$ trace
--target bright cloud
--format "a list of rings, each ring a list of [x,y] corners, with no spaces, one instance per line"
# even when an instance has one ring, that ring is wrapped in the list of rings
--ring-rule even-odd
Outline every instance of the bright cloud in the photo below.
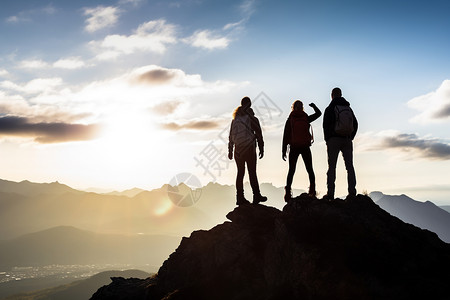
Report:
[[[116,116],[125,111],[130,113],[146,111],[148,113],[156,109],[162,113],[174,113],[177,109],[177,115],[184,113],[178,109],[181,103],[190,103],[191,99],[213,94],[215,95],[228,92],[237,86],[236,83],[224,81],[204,82],[199,74],[187,74],[179,69],[169,69],[154,65],[150,65],[134,69],[120,76],[101,81],[95,81],[83,86],[71,86],[60,78],[37,78],[24,83],[18,83],[6,80],[0,82],[0,113],[16,116],[23,116],[35,121],[56,122],[71,122],[96,123],[101,122],[112,115]]]
[[[200,30],[202,31],[197,31],[191,36],[183,40],[185,42],[195,47],[209,49],[209,50],[216,49],[222,49],[228,47],[230,40],[225,37],[221,37],[213,34],[213,32],[209,30]]]
[[[132,54],[139,51],[144,52],[165,53],[167,44],[173,44],[177,42],[176,33],[176,29],[175,25],[169,24],[163,19],[150,21],[139,26],[136,30],[134,34],[128,36],[122,35],[109,35],[99,42],[91,42],[91,44],[99,53],[97,58],[101,59],[114,58],[122,54]]]
[[[152,111],[160,115],[165,116],[172,114],[173,114],[182,103],[181,101],[173,100],[174,101],[169,101],[161,103],[159,103],[151,108]]]
[[[446,122],[450,121],[450,80],[444,80],[437,90],[421,96],[412,99],[408,102],[408,106],[420,112],[420,113],[411,120],[414,122],[422,123],[441,122]]]
[[[62,58],[52,63],[44,61],[39,59],[29,60],[23,60],[18,64],[18,68],[31,70],[36,69],[45,69],[53,67],[60,69],[67,69],[71,70],[75,69],[79,69],[88,66],[80,57],[70,57],[66,58]],[[1,69],[0,71],[0,76],[2,76]]]
[[[49,64],[46,62],[42,60],[23,60],[25,61],[21,61],[19,65],[19,68],[28,69],[40,69],[49,67]]]
[[[0,69],[0,77],[4,77],[9,75],[9,72],[8,71],[4,69]]]
[[[84,15],[88,17],[86,20],[86,25],[85,30],[91,33],[105,28],[110,27],[116,24],[118,20],[120,11],[117,7],[107,6],[109,7],[99,6],[95,8],[86,8],[84,11]]]
[[[0,82],[0,87],[14,91],[27,94],[48,93],[54,91],[57,87],[62,85],[63,82],[61,78],[54,77],[56,78],[42,78],[34,79],[30,81],[25,84],[17,84],[10,81],[6,81]]]
[[[85,62],[80,58],[78,57],[70,57],[72,58],[61,59],[53,63],[53,67],[57,68],[66,69],[77,69],[82,68],[86,66]]]

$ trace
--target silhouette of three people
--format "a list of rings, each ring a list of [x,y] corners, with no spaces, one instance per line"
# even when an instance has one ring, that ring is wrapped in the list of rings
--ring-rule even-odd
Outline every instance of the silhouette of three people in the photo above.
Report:
[[[327,180],[327,194],[322,198],[327,201],[334,200],[336,172],[336,166],[339,153],[342,153],[347,172],[348,190],[348,197],[356,197],[356,177],[353,162],[353,141],[358,129],[358,123],[348,101],[342,97],[342,89],[335,87],[331,93],[331,102],[325,110],[323,121],[323,129],[327,150],[328,163]],[[228,159],[233,160],[233,150],[237,168],[236,185],[236,205],[250,204],[244,195],[243,181],[246,163],[253,194],[253,204],[267,201],[267,197],[261,195],[256,172],[257,157],[256,152],[256,146],[258,146],[260,160],[264,155],[264,142],[260,124],[251,107],[251,101],[248,96],[241,99],[241,105],[235,109],[230,129],[228,148]],[[284,201],[289,202],[292,197],[292,184],[298,158],[301,154],[309,179],[309,187],[308,194],[312,197],[316,197],[316,184],[310,147],[314,141],[311,124],[321,116],[321,110],[313,103],[308,104],[314,109],[314,113],[310,115],[304,113],[303,101],[297,100],[292,104],[292,110],[285,124],[283,135],[282,150],[282,159],[286,160],[288,151],[289,168],[286,181]]]

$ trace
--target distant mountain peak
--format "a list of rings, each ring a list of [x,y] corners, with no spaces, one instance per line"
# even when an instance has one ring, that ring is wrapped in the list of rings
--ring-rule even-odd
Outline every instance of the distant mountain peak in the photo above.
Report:
[[[401,195],[383,195],[376,203],[382,208],[394,216],[399,218],[405,222],[413,224],[421,228],[430,230],[436,233],[444,242],[450,242],[450,214],[430,201],[422,202],[413,199],[403,194]]]

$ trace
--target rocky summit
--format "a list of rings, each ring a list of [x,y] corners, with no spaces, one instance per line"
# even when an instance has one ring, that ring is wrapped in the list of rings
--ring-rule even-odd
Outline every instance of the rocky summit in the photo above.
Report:
[[[194,231],[189,238],[184,238],[177,249],[163,264],[156,275],[145,280],[114,278],[112,283],[99,289],[90,299],[148,299],[152,300],[199,299],[413,299],[449,299],[448,285],[450,278],[450,245],[440,240],[435,233],[407,224],[383,210],[367,196],[361,195],[345,201],[339,199],[329,202],[309,197],[304,194],[288,202],[283,211],[262,205],[245,205],[237,207],[226,216],[230,220],[207,231]]]

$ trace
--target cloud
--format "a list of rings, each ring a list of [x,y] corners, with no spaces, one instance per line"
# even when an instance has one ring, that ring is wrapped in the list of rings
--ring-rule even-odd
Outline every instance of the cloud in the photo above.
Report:
[[[365,144],[359,147],[364,148],[369,151],[392,150],[399,150],[404,158],[419,157],[435,160],[450,160],[450,144],[442,141],[436,138],[430,138],[420,137],[415,134],[408,134],[395,131],[386,131],[376,134],[367,134],[359,139],[359,143]]]
[[[429,123],[446,122],[450,121],[450,80],[444,80],[437,90],[421,96],[412,99],[407,103],[409,107],[416,110],[420,112],[419,114],[415,116],[412,120],[413,122],[422,123]]]
[[[120,11],[117,7],[109,6],[107,7],[103,6],[99,6],[94,8],[84,8],[84,15],[88,17],[86,20],[86,25],[85,30],[92,33],[105,28],[113,26],[117,23],[119,16]]]
[[[143,73],[138,75],[135,79],[137,83],[150,84],[161,84],[170,82],[171,80],[177,76],[177,72],[173,70],[161,68],[159,68],[155,66],[156,67]]]
[[[19,67],[19,68],[26,69],[41,69],[49,67],[50,65],[46,62],[42,60],[24,60],[20,62]]]
[[[255,0],[244,0],[239,7],[239,11],[242,17],[240,21],[232,23],[227,24],[222,28],[225,30],[229,30],[238,31],[243,29],[245,24],[250,18],[254,13],[256,11],[255,6]]]
[[[96,124],[87,125],[81,124],[72,124],[59,122],[55,123],[32,123],[28,118],[15,116],[5,116],[0,118],[0,135],[8,136],[27,137],[32,137],[37,143],[58,143],[76,141],[81,141],[92,140],[99,134],[100,126]]]
[[[46,122],[55,123],[81,123],[85,124],[114,122],[121,115],[125,112],[129,114],[148,114],[152,112],[161,116],[165,116],[176,113],[177,117],[182,116],[190,120],[201,111],[206,109],[202,103],[226,95],[240,87],[243,84],[227,81],[204,81],[199,74],[188,74],[180,69],[165,68],[154,65],[149,65],[133,69],[117,76],[80,85],[71,85],[60,78],[36,78],[27,82],[16,82],[12,80],[0,81],[0,115],[9,115],[25,117],[31,122],[38,123]],[[198,125],[207,125],[204,123],[191,124],[180,123],[176,119],[178,125],[194,128]],[[184,109],[189,102],[195,105],[188,110]],[[161,124],[158,119],[152,121]],[[171,122],[167,119],[163,122]],[[171,128],[175,128],[173,123]]]
[[[151,110],[160,115],[166,116],[167,115],[173,114],[176,110],[182,103],[181,101],[167,101],[169,102],[164,102],[153,106]]]
[[[63,83],[62,79],[57,77],[52,78],[40,78],[34,79],[30,81],[25,84],[20,85],[15,83],[11,81],[4,81],[0,82],[0,87],[9,90],[28,94],[45,93],[49,93],[53,91],[58,87],[62,85]]]
[[[210,49],[208,50],[217,49],[222,49],[227,48],[230,42],[229,38],[223,37],[216,35],[210,30],[200,30],[202,31],[197,31],[191,36],[187,38],[183,39],[184,42],[194,47],[201,48]]]
[[[169,94],[173,95],[172,91],[180,90],[187,91],[186,88],[191,90],[198,89],[207,88],[210,84],[203,81],[200,75],[196,74],[187,74],[183,71],[179,69],[171,69],[165,68],[155,65],[148,65],[133,70],[129,73],[123,75],[120,79],[126,81],[133,86],[138,85],[156,90],[158,86],[162,88]],[[218,82],[219,85],[225,85],[227,82]]]
[[[85,62],[79,57],[71,57],[69,58],[63,59],[59,59],[59,60],[53,63],[53,67],[57,68],[66,69],[78,69],[82,68],[86,66]]]
[[[50,5],[40,8],[24,11],[19,12],[17,15],[11,16],[10,16],[4,20],[8,23],[14,24],[27,22],[31,22],[33,21],[33,17],[41,15],[52,15],[56,13],[57,9],[50,4]]]
[[[251,16],[255,11],[255,0],[244,0],[239,7],[239,14],[241,15],[241,19],[236,22],[232,22],[227,24],[222,27],[222,32],[209,30],[208,29],[195,31],[192,35],[186,38],[182,39],[182,41],[194,47],[206,49],[210,50],[219,49],[224,49],[228,47],[234,37],[235,38],[245,27],[244,25],[247,23]]]
[[[176,43],[177,42],[175,25],[169,24],[162,19],[147,22],[141,25],[136,29],[134,34],[128,36],[124,35],[108,35],[101,41],[94,41],[89,43],[98,53],[97,58],[100,59],[115,58],[120,55],[126,54],[128,55],[137,52],[152,52],[160,54],[165,53],[167,45]]]
[[[5,77],[9,75],[9,72],[8,71],[4,69],[0,69],[0,77]]]
[[[223,123],[218,120],[189,120],[191,121],[181,122],[170,122],[162,124],[161,126],[163,129],[175,131],[184,130],[213,130],[219,128],[222,124]]]
[[[47,69],[52,67],[62,69],[67,69],[71,70],[75,69],[79,69],[88,66],[80,57],[69,57],[67,58],[62,58],[52,63],[48,62],[38,59],[24,60],[19,63],[18,67],[22,69],[34,70],[37,69]]]
[[[141,4],[141,3],[145,1],[146,0],[120,0],[119,3],[119,5],[124,5],[131,4],[131,5],[136,7],[137,6]]]
[[[255,11],[255,0],[244,0],[240,6],[240,9],[243,14],[247,17],[250,17]]]

